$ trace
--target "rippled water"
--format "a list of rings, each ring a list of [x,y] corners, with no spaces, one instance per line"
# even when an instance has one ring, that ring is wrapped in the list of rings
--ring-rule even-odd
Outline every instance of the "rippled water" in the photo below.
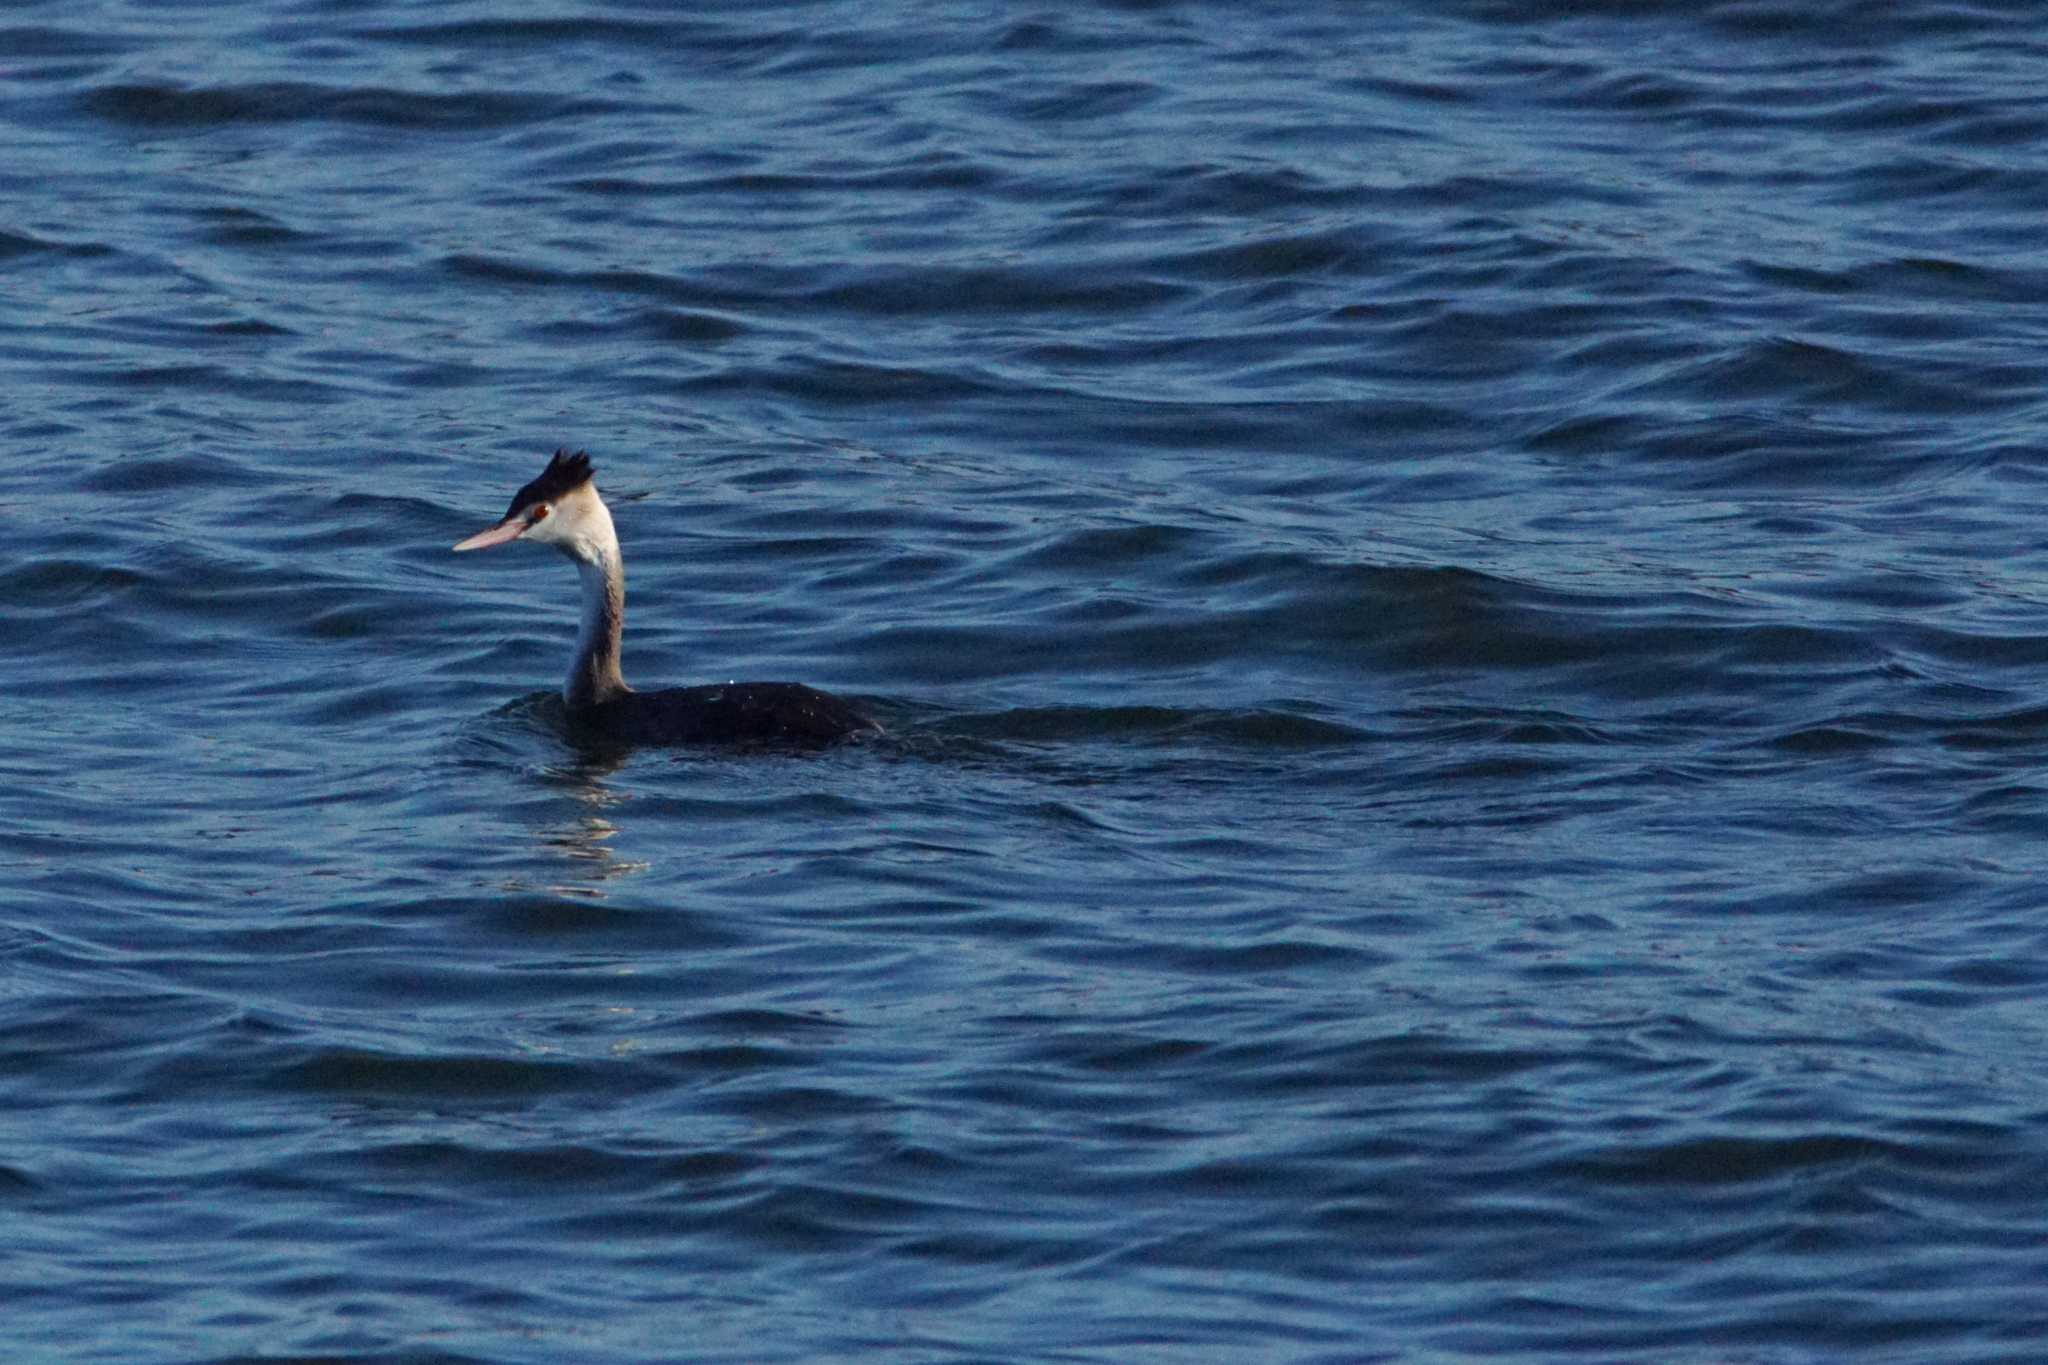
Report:
[[[0,1341],[19,1359],[478,1361],[1452,1358],[2031,1360],[2047,1354],[2048,599],[2044,27],[2029,4],[1559,5],[1503,0],[1445,6],[536,5],[22,6],[0,23],[7,471],[0,474],[0,1208]],[[626,543],[629,677],[647,684],[793,677],[861,697],[891,729],[882,742],[821,753],[578,749],[553,699],[574,629],[574,576],[539,549],[450,556],[560,444],[590,448]]]

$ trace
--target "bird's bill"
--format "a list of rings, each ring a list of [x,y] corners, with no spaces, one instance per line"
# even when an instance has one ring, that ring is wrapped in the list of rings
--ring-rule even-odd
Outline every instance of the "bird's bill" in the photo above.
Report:
[[[525,519],[509,518],[507,520],[456,543],[452,548],[455,553],[483,549],[512,541],[524,533],[530,525]]]

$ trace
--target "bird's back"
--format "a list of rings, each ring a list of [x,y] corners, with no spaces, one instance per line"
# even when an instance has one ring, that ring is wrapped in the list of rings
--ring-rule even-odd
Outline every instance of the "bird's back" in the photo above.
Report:
[[[594,705],[571,709],[570,722],[577,731],[601,738],[634,743],[671,744],[728,744],[773,743],[811,748],[880,733],[881,726],[847,700],[805,685],[787,682],[754,682],[704,685],[647,692],[631,692]]]

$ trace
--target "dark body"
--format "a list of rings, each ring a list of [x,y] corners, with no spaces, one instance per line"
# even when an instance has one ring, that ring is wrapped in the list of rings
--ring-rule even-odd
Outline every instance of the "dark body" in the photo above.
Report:
[[[578,736],[629,743],[652,744],[768,744],[810,748],[877,735],[882,727],[850,702],[818,689],[792,682],[751,682],[703,685],[646,692],[628,692],[597,703],[568,708],[569,726]]]

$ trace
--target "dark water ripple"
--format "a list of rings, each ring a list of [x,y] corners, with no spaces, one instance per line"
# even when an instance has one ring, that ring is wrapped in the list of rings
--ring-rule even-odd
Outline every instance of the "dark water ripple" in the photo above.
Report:
[[[2048,538],[2044,538],[2043,29],[2018,3],[1315,6],[1274,14],[1193,2],[1047,9],[498,7],[439,1],[407,10],[309,5],[19,13],[0,28],[5,203],[0,597],[0,1200],[13,1228],[0,1276],[10,1357],[94,1360],[1233,1359],[2032,1360],[2048,1342],[2042,998],[2048,985]],[[572,581],[542,555],[449,556],[558,443],[593,450],[633,568],[629,671],[645,682],[796,676],[861,697],[890,727],[883,741],[819,755],[578,749],[552,692],[571,630]]]

